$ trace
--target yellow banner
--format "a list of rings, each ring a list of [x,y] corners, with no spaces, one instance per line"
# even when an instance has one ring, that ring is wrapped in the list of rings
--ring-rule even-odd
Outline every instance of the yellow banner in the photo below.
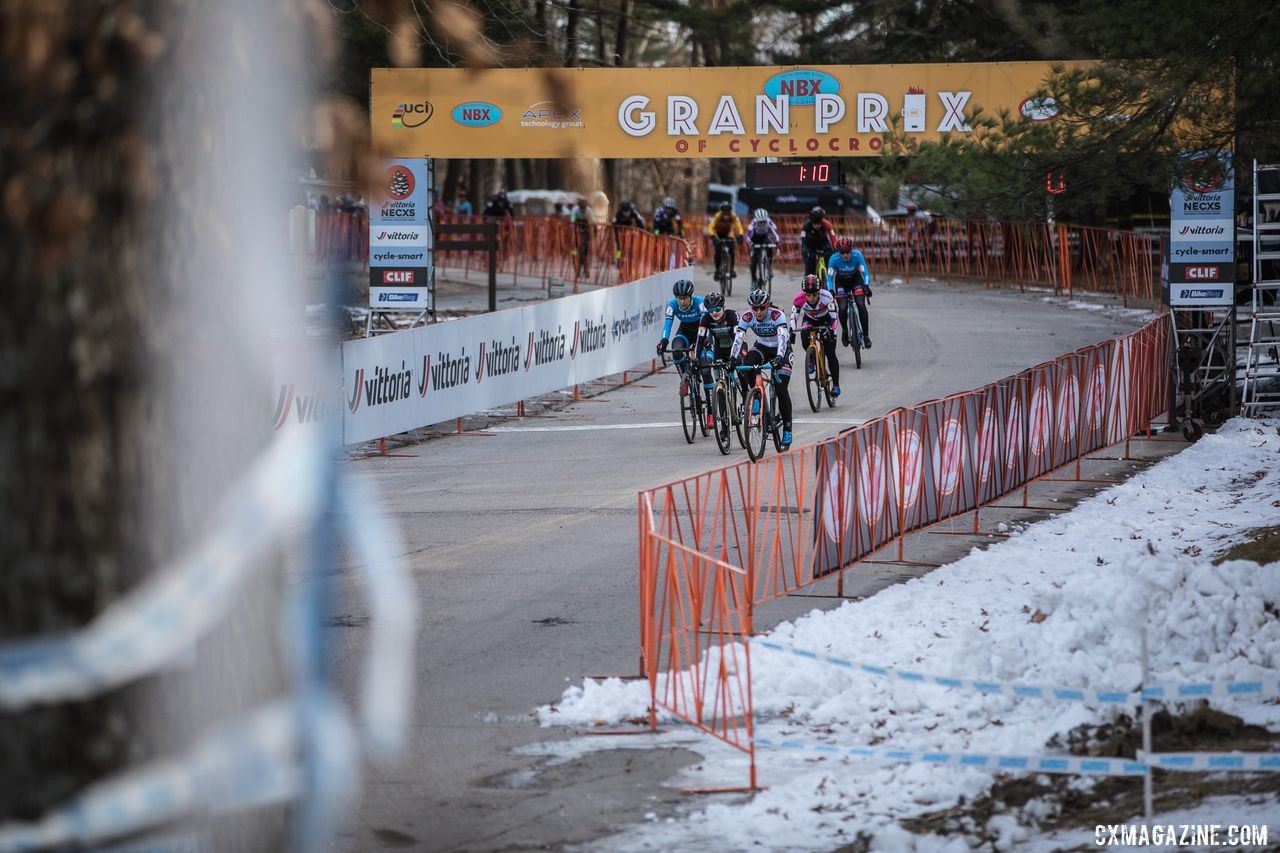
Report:
[[[972,132],[969,121],[977,107],[988,116],[1003,110],[1031,121],[1050,121],[1057,115],[1054,101],[1029,98],[1052,71],[1050,62],[780,67],[693,68],[494,69],[372,69],[371,114],[374,144],[385,157],[512,158],[592,156],[606,158],[879,156],[884,145],[883,134],[892,131],[907,145]]]

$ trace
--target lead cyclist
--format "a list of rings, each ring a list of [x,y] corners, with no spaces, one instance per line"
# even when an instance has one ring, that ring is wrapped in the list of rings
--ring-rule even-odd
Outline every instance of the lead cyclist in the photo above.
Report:
[[[872,346],[869,334],[869,321],[867,302],[872,297],[869,272],[865,258],[861,252],[854,249],[851,238],[843,237],[836,241],[835,252],[831,255],[827,265],[827,287],[837,297],[842,335],[842,343],[846,346],[852,346],[849,336],[848,313],[851,301],[856,304],[862,332],[862,345],[869,350]]]

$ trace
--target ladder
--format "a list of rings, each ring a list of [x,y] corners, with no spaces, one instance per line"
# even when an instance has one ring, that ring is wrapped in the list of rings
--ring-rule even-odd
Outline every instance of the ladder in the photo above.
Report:
[[[1255,159],[1253,166],[1251,297],[1246,314],[1238,319],[1249,328],[1245,345],[1241,413],[1246,416],[1257,417],[1280,413],[1280,165],[1259,165]]]

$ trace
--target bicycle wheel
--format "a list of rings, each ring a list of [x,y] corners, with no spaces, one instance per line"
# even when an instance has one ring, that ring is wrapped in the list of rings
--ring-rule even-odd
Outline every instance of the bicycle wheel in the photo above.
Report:
[[[775,449],[779,453],[784,452],[782,436],[783,426],[778,411],[776,388],[770,387],[768,391],[768,400],[769,410],[768,427]]]
[[[734,422],[739,444],[745,450],[748,444],[746,427],[747,421],[745,398],[740,385],[735,381],[732,385],[732,401],[734,408]]]
[[[849,307],[850,329],[850,341],[854,352],[856,369],[861,369],[862,365],[861,346],[861,327],[856,313],[857,309],[851,298]]]
[[[732,262],[729,249],[722,247],[722,252],[724,256],[723,273],[723,283],[722,296],[729,297],[732,293]]]
[[[708,413],[708,403],[704,395],[704,391],[699,380],[695,385],[694,391],[697,408],[696,413],[698,426],[704,438],[708,436],[711,431],[706,424],[706,417]]]
[[[764,252],[761,260],[762,266],[761,278],[763,286],[771,296],[772,294],[772,282],[773,278],[772,269],[772,264],[769,252]]]
[[[748,455],[752,461],[757,461],[763,457],[765,451],[767,411],[766,407],[767,403],[762,392],[759,388],[752,388],[748,395],[744,414],[745,418],[746,448]]]
[[[723,384],[717,384],[713,393],[713,411],[715,427],[714,429],[717,446],[723,455],[728,455],[732,447],[732,421],[733,417],[731,412],[732,402],[729,394]]]
[[[692,444],[695,440],[698,428],[697,419],[698,415],[697,398],[697,389],[693,383],[683,380],[685,393],[680,396],[681,417],[682,427],[687,443]]]
[[[817,351],[818,347],[816,343],[811,343],[806,349],[805,361],[806,391],[810,407],[813,412],[818,413],[821,407],[822,375]]]

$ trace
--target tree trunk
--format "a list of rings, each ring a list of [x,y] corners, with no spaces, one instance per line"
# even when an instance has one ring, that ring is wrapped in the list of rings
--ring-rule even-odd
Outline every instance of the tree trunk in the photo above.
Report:
[[[456,202],[462,170],[461,161],[457,159],[447,159],[445,165],[443,186],[441,197],[445,204],[452,208]]]
[[[566,26],[564,62],[565,67],[575,67],[579,66],[578,51],[579,5],[579,0],[568,0],[566,12]]]
[[[629,31],[632,0],[619,0],[618,20],[615,38],[613,65],[618,66],[624,66],[628,65],[627,51],[629,39]]]

